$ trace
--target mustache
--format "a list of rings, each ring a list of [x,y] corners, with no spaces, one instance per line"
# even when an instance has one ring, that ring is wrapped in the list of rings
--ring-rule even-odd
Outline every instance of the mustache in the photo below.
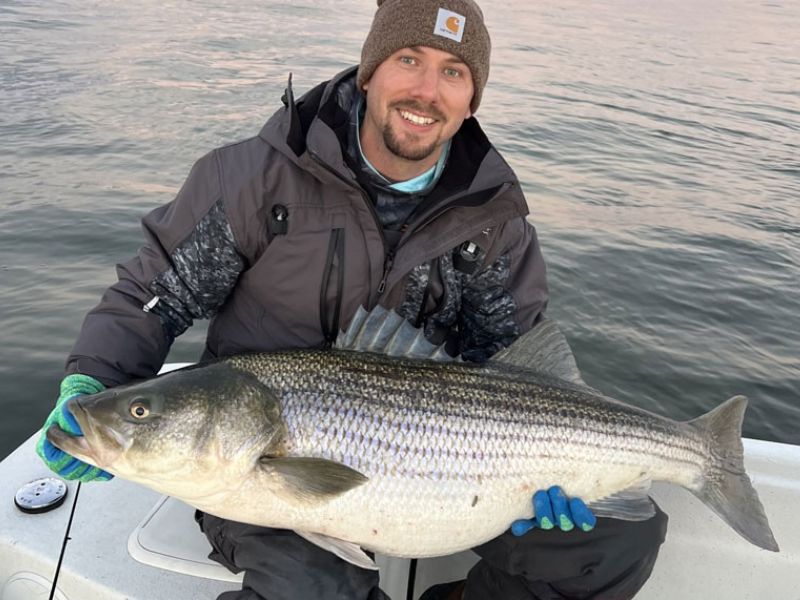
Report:
[[[439,109],[432,105],[427,105],[415,100],[403,100],[392,103],[390,106],[391,109],[404,109],[430,116],[440,121],[446,120],[446,118]]]

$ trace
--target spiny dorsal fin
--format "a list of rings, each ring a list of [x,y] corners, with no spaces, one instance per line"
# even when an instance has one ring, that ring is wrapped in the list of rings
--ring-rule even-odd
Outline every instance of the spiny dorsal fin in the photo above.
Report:
[[[444,345],[436,346],[427,340],[422,329],[416,328],[393,310],[388,310],[380,306],[377,306],[369,312],[360,307],[348,326],[347,330],[340,333],[334,347],[338,349],[378,353],[398,357],[435,360],[441,362],[451,362],[459,359],[451,357],[444,349]]]
[[[552,376],[588,388],[582,378],[567,340],[554,321],[545,318],[508,347],[495,354],[489,361],[512,365]]]

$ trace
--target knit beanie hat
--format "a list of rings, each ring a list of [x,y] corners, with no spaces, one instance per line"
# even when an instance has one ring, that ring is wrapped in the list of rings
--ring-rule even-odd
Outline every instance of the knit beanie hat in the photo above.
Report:
[[[474,85],[474,93],[470,108],[474,114],[480,103],[482,92],[488,78],[491,46],[490,37],[485,27],[481,10],[473,0],[377,0],[378,7],[369,33],[362,48],[361,61],[357,75],[357,84],[360,89],[370,78],[377,67],[392,54],[402,48],[416,46],[427,46],[453,54],[462,60],[470,69]]]

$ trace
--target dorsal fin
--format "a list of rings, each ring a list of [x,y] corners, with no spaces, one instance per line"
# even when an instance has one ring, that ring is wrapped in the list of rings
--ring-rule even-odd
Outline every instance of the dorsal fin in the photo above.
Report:
[[[545,318],[536,325],[529,331],[521,336],[508,347],[495,354],[489,361],[520,367],[555,377],[583,387],[588,387],[582,378],[569,345],[566,339],[554,321]]]
[[[450,356],[444,349],[444,345],[436,346],[427,340],[422,329],[416,328],[393,310],[388,310],[378,305],[369,312],[360,306],[346,330],[339,334],[334,347],[338,349],[385,354],[390,356],[434,360],[441,362],[450,362],[460,360]]]

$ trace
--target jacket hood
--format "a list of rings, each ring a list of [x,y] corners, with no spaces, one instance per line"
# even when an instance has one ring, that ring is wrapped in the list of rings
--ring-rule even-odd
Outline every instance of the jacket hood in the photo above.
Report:
[[[291,73],[282,99],[283,107],[276,111],[262,128],[259,137],[304,169],[313,170],[311,162],[321,163],[345,180],[355,182],[355,177],[348,165],[342,148],[346,141],[350,105],[355,99],[355,81],[357,70],[355,66],[342,71],[333,78],[314,87],[298,99],[294,97]],[[448,161],[437,185],[429,199],[433,205],[454,197],[485,196],[487,190],[498,189],[519,184],[513,171],[490,142],[475,117],[469,117],[452,139]],[[518,193],[517,210],[520,217],[529,214],[523,195]]]

